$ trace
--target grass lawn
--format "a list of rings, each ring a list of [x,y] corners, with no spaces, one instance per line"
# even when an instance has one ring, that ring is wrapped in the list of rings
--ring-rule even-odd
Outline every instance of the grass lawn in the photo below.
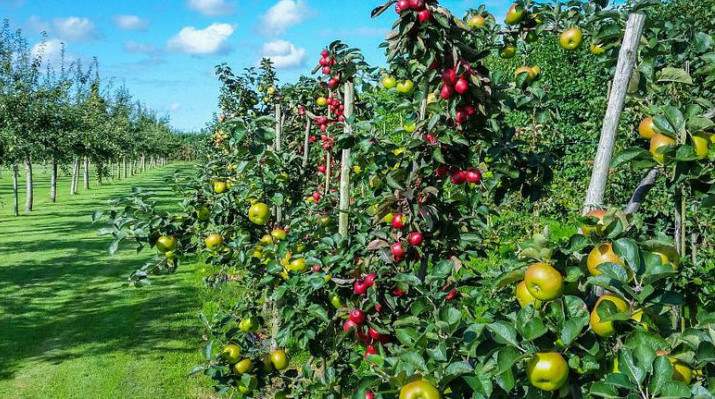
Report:
[[[24,190],[20,193],[21,217],[12,217],[11,176],[5,168],[0,178],[0,329],[0,398],[207,398],[213,396],[204,377],[187,377],[188,370],[200,362],[200,327],[197,315],[201,308],[199,297],[201,284],[197,269],[185,263],[177,274],[155,279],[152,287],[137,289],[127,285],[125,277],[151,255],[146,251],[138,255],[133,250],[125,250],[112,257],[107,254],[108,237],[97,237],[97,230],[104,226],[91,224],[93,211],[106,208],[107,199],[128,194],[134,185],[155,190],[162,203],[169,207],[179,201],[164,182],[177,168],[189,172],[190,165],[170,166],[99,187],[81,191],[77,196],[69,196],[69,181],[63,176],[58,188],[58,203],[48,203],[49,175],[39,164],[35,170],[35,212],[23,214]]]

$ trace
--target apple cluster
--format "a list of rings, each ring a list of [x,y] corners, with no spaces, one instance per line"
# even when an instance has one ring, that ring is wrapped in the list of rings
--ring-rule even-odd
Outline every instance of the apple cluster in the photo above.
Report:
[[[417,12],[418,19],[420,23],[428,22],[432,17],[432,13],[426,6],[424,0],[399,0],[395,6],[395,10],[399,15],[409,10],[412,10]]]

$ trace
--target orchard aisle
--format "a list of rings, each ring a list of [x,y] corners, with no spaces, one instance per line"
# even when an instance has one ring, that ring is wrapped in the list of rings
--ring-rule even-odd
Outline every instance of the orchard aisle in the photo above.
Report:
[[[94,211],[106,208],[106,199],[126,195],[135,185],[155,191],[163,206],[170,207],[179,202],[165,181],[177,169],[190,174],[191,167],[187,165],[172,165],[92,189],[70,198],[67,179],[58,188],[58,203],[52,204],[48,201],[49,175],[37,170],[35,211],[31,215],[11,216],[11,176],[4,169],[0,181],[0,357],[0,398],[202,398],[211,396],[210,390],[201,385],[201,379],[187,377],[188,371],[200,361],[198,338],[200,334],[198,322],[200,278],[193,267],[184,267],[177,274],[158,279],[152,289],[136,289],[126,286],[126,276],[148,256],[147,252],[137,255],[129,249],[111,258],[107,253],[108,238],[96,236],[101,224],[92,224],[91,216]]]

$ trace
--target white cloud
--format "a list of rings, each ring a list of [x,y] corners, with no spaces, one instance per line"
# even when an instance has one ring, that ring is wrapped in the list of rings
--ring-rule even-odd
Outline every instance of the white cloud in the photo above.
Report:
[[[114,18],[114,22],[116,26],[123,30],[146,30],[148,27],[148,20],[139,17],[135,15],[119,15]]]
[[[299,24],[306,20],[310,16],[311,11],[305,0],[281,0],[267,11],[261,19],[260,32],[266,36],[277,36],[282,34],[292,26]]]
[[[270,58],[273,62],[275,67],[281,69],[289,69],[302,66],[306,54],[306,50],[302,48],[298,48],[293,44],[284,40],[275,40],[264,44],[262,51],[262,58]]]
[[[181,104],[175,102],[170,105],[169,110],[173,112],[179,110],[181,108]]]
[[[212,17],[230,15],[235,12],[236,4],[232,2],[228,2],[224,0],[188,0],[187,4],[189,8],[198,12],[205,16]]]
[[[183,28],[180,32],[169,40],[166,46],[168,51],[180,52],[195,55],[206,55],[224,52],[228,50],[228,46],[227,42],[229,38],[233,33],[234,29],[231,25],[222,23],[214,23],[203,29],[198,29],[192,26]]]
[[[124,49],[126,52],[138,54],[150,54],[156,52],[156,46],[149,44],[140,43],[130,40],[124,43]]]
[[[32,56],[41,58],[43,65],[51,65],[55,67],[59,67],[63,60],[63,54],[65,51],[65,44],[58,39],[49,39],[48,41],[36,43],[31,49]],[[75,59],[65,53],[64,58],[65,65],[70,63]]]
[[[45,32],[51,36],[55,36],[62,40],[69,42],[88,42],[96,40],[101,37],[101,33],[90,19],[78,17],[54,18],[48,22],[37,16],[31,16],[28,21],[29,27],[38,32]]]
[[[87,18],[70,17],[66,18],[54,18],[52,22],[55,34],[61,38],[70,41],[80,42],[87,41],[91,41],[99,38],[99,33],[96,28],[96,26]]]

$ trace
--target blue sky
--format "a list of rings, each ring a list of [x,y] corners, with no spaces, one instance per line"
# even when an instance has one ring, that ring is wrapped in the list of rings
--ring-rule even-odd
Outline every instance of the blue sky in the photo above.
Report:
[[[213,73],[215,65],[225,61],[236,70],[255,65],[261,57],[268,56],[276,62],[280,79],[285,82],[295,81],[300,74],[308,74],[317,61],[321,48],[336,38],[362,50],[371,65],[384,65],[384,55],[378,47],[394,20],[395,14],[391,11],[374,20],[370,19],[370,11],[383,1],[357,0],[330,1],[308,0],[88,0],[0,0],[0,18],[9,18],[12,28],[23,28],[32,46],[40,40],[40,32],[48,32],[47,59],[56,59],[62,42],[70,59],[90,59],[93,55],[99,59],[101,75],[106,79],[111,77],[116,84],[125,84],[134,96],[162,115],[169,114],[173,128],[181,130],[201,129],[216,110],[219,85]],[[472,1],[464,0],[444,0],[440,3],[459,15],[467,9],[486,3],[490,11],[500,18],[512,2],[503,0]]]

